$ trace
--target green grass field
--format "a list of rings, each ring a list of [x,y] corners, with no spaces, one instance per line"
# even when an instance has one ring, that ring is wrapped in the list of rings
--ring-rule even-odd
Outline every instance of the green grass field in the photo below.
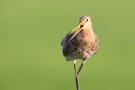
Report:
[[[133,0],[83,0],[19,0],[0,0],[0,90],[76,90],[75,83],[73,66],[73,62],[67,62],[63,56],[60,44],[65,35],[78,24],[78,20],[81,16],[86,14],[90,15],[92,19],[94,32],[96,33],[100,41],[100,45],[99,52],[95,55],[90,58],[86,63],[83,68],[80,75],[80,82],[81,90],[135,90],[135,26],[135,1]],[[77,61],[77,66],[78,68],[82,60]]]

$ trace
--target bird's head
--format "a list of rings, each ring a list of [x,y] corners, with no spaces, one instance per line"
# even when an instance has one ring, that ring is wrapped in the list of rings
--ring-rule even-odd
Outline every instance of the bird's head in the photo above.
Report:
[[[86,30],[90,28],[91,26],[92,28],[92,24],[90,16],[86,15],[84,16],[82,16],[79,21],[79,24],[71,31],[70,32],[70,33],[74,33],[70,40],[72,40],[81,30],[85,30],[86,28]]]
[[[86,15],[84,16],[82,16],[79,21],[79,24],[81,25],[84,26],[80,29],[87,29],[92,26],[92,24],[90,16]],[[82,23],[83,24],[81,24],[81,23]]]

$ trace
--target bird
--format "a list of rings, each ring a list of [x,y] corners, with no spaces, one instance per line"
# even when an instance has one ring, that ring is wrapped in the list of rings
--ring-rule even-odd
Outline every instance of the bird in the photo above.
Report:
[[[73,61],[75,74],[76,85],[76,89],[79,90],[80,90],[79,79],[79,74],[82,68],[85,63],[90,57],[98,52],[99,46],[99,40],[97,36],[94,32],[92,27],[92,23],[91,18],[89,15],[85,15],[83,16],[79,19],[79,24],[72,30],[68,33],[66,35],[62,41],[61,42],[62,49],[63,55],[63,56],[66,57],[67,62],[68,61]],[[76,60],[81,58],[82,62],[77,72],[76,67]]]

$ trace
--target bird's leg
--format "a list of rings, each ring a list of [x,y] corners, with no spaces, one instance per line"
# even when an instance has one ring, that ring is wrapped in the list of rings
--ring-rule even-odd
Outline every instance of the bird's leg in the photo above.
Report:
[[[82,60],[82,62],[77,73],[78,76],[83,66],[86,61],[86,59],[84,60]]]
[[[79,81],[79,80],[76,70],[76,60],[73,60],[74,64],[75,77],[76,83],[76,89],[79,90],[80,90]]]

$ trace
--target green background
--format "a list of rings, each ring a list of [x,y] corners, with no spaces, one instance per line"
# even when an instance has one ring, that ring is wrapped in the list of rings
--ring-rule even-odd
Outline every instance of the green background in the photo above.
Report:
[[[94,32],[96,33],[100,41],[100,45],[99,52],[95,55],[90,58],[85,64],[80,74],[80,82],[81,90],[135,90],[135,0],[0,0],[0,90],[76,90],[75,83],[73,66],[73,62],[67,62],[63,56],[60,44],[65,35],[78,24],[78,20],[81,16],[86,15],[90,15],[92,19]],[[82,61],[81,60],[77,61],[77,68]]]

